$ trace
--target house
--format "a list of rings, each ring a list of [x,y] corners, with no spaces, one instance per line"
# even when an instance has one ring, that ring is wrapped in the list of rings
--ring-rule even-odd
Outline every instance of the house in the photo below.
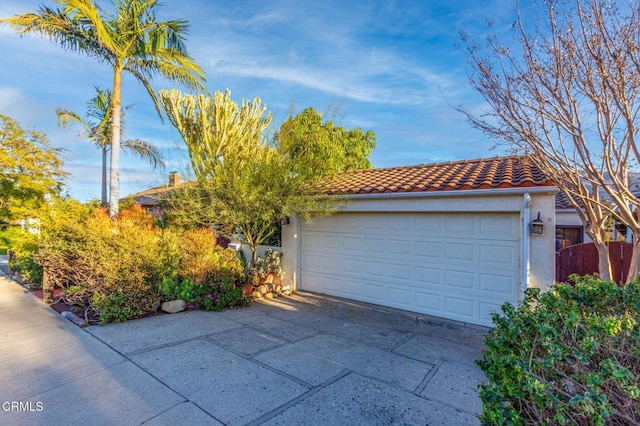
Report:
[[[486,326],[492,326],[490,311],[499,311],[502,303],[506,301],[517,304],[527,287],[545,288],[554,282],[556,206],[555,197],[558,188],[532,163],[523,157],[513,156],[403,167],[363,170],[338,175],[325,183],[323,188],[328,195],[349,195],[349,202],[332,216],[315,218],[311,224],[294,215],[282,229],[283,265],[287,274],[284,278],[296,289],[315,292]],[[532,222],[540,217],[543,234],[532,234]]]
[[[162,206],[162,199],[171,191],[184,185],[181,181],[180,173],[173,171],[168,174],[168,184],[156,187],[150,188],[134,194],[132,194],[120,200],[121,202],[132,199],[134,203],[139,205],[144,209],[156,217],[160,217],[164,214],[164,210]]]

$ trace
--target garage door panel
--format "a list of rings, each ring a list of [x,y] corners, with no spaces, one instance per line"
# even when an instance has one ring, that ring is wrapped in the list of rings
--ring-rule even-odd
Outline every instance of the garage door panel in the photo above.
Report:
[[[432,259],[437,259],[442,257],[443,253],[443,244],[438,241],[423,241],[416,241],[415,246],[415,254],[418,256],[424,257]]]
[[[460,289],[469,289],[474,288],[475,276],[474,272],[467,271],[447,270],[444,275],[445,275],[445,283],[446,287],[454,287]]]
[[[337,290],[349,296],[356,296],[356,297],[362,293],[362,283],[359,281],[347,279],[342,279],[338,284]]]
[[[494,215],[484,215],[479,217],[480,233],[485,239],[506,240],[515,240],[519,239],[519,217],[516,215],[502,215],[498,216]]]
[[[362,249],[364,253],[384,253],[385,249],[385,240],[381,238],[363,238]],[[367,256],[362,256],[365,257]]]
[[[364,276],[370,278],[374,279],[378,279],[385,276],[386,270],[386,264],[379,262],[372,262],[362,260],[362,268]]]
[[[381,216],[371,215],[366,218],[362,225],[363,226],[363,230],[370,234],[375,234],[380,232],[386,229],[386,224],[385,217]]]
[[[413,303],[413,291],[408,289],[394,286],[388,287],[388,300],[392,303],[394,307],[399,307],[403,309],[410,308]]]
[[[386,290],[384,283],[371,280],[366,280],[363,285],[363,293],[355,300],[360,300],[373,303],[384,304],[383,302],[386,300]]]
[[[473,261],[476,259],[476,245],[472,244],[456,243],[445,243],[445,257],[452,260]]]
[[[416,291],[414,295],[415,305],[419,308],[424,312],[441,312],[443,309],[443,295],[434,292],[432,293],[420,291]]]
[[[509,275],[499,275],[482,273],[479,278],[481,290],[493,292],[510,299],[513,294],[513,290],[515,286],[513,276]]]
[[[464,298],[454,297],[445,297],[445,308],[446,312],[452,315],[469,320],[473,319],[475,315],[475,301]]]
[[[422,234],[430,235],[439,235],[444,228],[443,223],[443,216],[439,215],[417,215],[415,221],[416,226],[416,230]]]
[[[480,244],[479,248],[480,254],[480,260],[483,262],[487,262],[492,263],[494,267],[499,265],[503,265],[508,268],[511,268],[517,254],[516,247],[512,245],[510,246],[503,246],[492,244],[491,245],[485,244]]]
[[[362,239],[355,236],[343,236],[341,239],[341,243],[342,248],[346,251],[354,251],[359,253],[362,249]]]
[[[432,284],[439,285],[442,283],[442,270],[436,267],[431,268],[427,267],[417,266],[415,268],[415,278],[416,282],[420,283],[420,288],[424,288],[424,285]]]
[[[387,264],[387,272],[384,276],[395,279],[402,281],[406,281],[411,283],[413,276],[413,271],[414,267],[412,265],[394,264]]]
[[[392,235],[412,235],[415,231],[415,226],[414,215],[402,214],[388,215],[386,219],[387,219],[386,230]]]
[[[400,255],[409,255],[412,251],[412,241],[403,240],[391,239],[385,242],[385,252],[389,254]]]
[[[490,310],[499,308],[504,301],[517,303],[519,292],[519,214],[474,213],[470,214],[408,213],[340,213],[331,218],[318,218],[312,227],[304,227],[301,237],[301,289],[313,291],[483,325],[491,325]]]
[[[456,235],[466,235],[467,237],[472,236],[476,232],[475,228],[476,222],[475,218],[464,215],[446,215],[445,218],[445,229],[446,233],[450,233]]]

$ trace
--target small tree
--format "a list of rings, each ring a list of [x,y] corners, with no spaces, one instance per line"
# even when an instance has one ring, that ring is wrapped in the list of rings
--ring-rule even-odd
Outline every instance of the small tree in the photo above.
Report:
[[[60,193],[66,173],[62,169],[62,163],[60,156],[62,150],[51,146],[44,133],[38,132],[34,130],[28,131],[23,130],[16,121],[5,115],[0,115],[0,220],[6,220],[15,218],[21,215],[28,215],[46,201],[48,197],[56,196]]]
[[[245,100],[239,105],[231,99],[231,93],[228,89],[223,93],[216,91],[213,97],[202,95],[188,95],[174,89],[170,91],[160,90],[160,99],[170,121],[179,132],[187,146],[192,167],[197,179],[201,181],[213,178],[222,163],[241,163],[254,157],[262,143],[264,134],[271,122],[271,115],[266,112],[266,107],[258,97],[251,101]]]
[[[279,151],[293,159],[295,172],[300,174],[308,180],[320,179],[325,176],[338,172],[357,169],[367,169],[372,167],[368,158],[372,150],[376,145],[376,134],[371,130],[364,132],[360,128],[346,129],[341,126],[337,126],[331,121],[323,121],[322,115],[309,107],[294,117],[290,115],[280,128],[275,137]]]
[[[97,95],[88,101],[85,118],[72,111],[59,108],[56,110],[59,125],[68,126],[72,122],[79,124],[83,129],[86,138],[101,150],[102,160],[101,203],[104,208],[108,208],[107,187],[107,173],[108,153],[110,149],[111,115],[111,92],[107,90],[96,89]],[[164,167],[160,151],[153,145],[141,139],[124,139],[121,144],[121,148],[149,161],[153,168]],[[125,108],[123,108],[121,130],[123,134],[125,126],[124,115]]]
[[[607,216],[612,215],[632,229],[634,247],[628,281],[636,279],[640,254],[640,223],[637,212],[640,201],[633,192],[629,174],[640,163],[640,151],[636,143],[637,119],[640,108],[640,65],[638,51],[640,4],[607,2],[599,0],[573,0],[568,2],[542,2],[542,16],[537,27],[530,27],[528,17],[519,13],[514,26],[517,41],[514,46],[506,45],[494,34],[487,38],[487,48],[483,49],[462,34],[472,71],[471,83],[489,104],[490,112],[481,116],[463,111],[474,126],[524,152],[566,193],[582,217],[585,228],[599,250],[601,276],[609,278],[608,254],[604,242],[604,225]]]
[[[227,90],[224,95],[218,91],[212,99],[204,96],[183,95],[176,91],[161,91],[160,95],[170,120],[180,132],[188,148],[191,162],[198,183],[172,192],[170,201],[172,205],[171,216],[173,220],[183,224],[213,225],[226,235],[233,234],[238,227],[244,235],[252,251],[252,263],[257,259],[257,247],[269,238],[274,232],[274,226],[280,218],[297,211],[307,217],[314,213],[327,214],[336,203],[316,195],[302,175],[295,173],[293,160],[265,142],[265,132],[271,119],[259,98],[237,104],[231,98],[231,93]]]

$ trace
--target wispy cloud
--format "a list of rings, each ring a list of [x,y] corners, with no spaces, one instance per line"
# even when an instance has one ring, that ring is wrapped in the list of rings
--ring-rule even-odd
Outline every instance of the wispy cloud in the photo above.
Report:
[[[293,102],[300,109],[310,105],[321,112],[334,101],[342,105],[339,121],[346,125],[375,130],[379,143],[371,158],[375,166],[387,166],[492,155],[492,142],[483,139],[450,104],[480,108],[483,104],[467,83],[464,54],[456,48],[459,29],[466,28],[479,35],[483,31],[485,18],[493,15],[503,28],[512,23],[514,6],[512,0],[462,1],[365,0],[312,2],[293,0],[227,2],[222,0],[165,0],[159,15],[162,19],[187,18],[191,25],[188,43],[189,52],[207,70],[209,91],[231,89],[235,99],[261,97],[276,117],[276,121],[285,119]],[[54,109],[59,106],[82,112],[86,101],[95,94],[93,87],[110,88],[112,75],[108,67],[76,53],[68,52],[37,36],[19,38],[5,25],[0,30],[0,50],[3,54],[3,65],[0,69],[0,113],[14,117],[27,127],[35,127],[46,132],[53,143],[68,149],[66,156],[72,194],[84,198],[95,193],[85,189],[99,182],[100,156],[73,131],[58,129]],[[170,169],[185,169],[188,164],[183,144],[177,132],[159,119],[144,89],[128,76],[124,81],[123,103],[132,107],[127,113],[127,133],[129,137],[143,138],[159,146]],[[134,192],[165,182],[166,170],[154,171],[138,158],[123,157],[121,193]],[[0,5],[0,17],[35,10],[43,0],[3,0]],[[165,81],[157,81],[157,88],[169,88]]]

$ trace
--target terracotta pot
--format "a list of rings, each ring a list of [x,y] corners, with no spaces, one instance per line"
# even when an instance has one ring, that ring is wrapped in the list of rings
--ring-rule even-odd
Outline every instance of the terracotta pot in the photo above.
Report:
[[[277,274],[273,273],[269,273],[266,277],[260,277],[259,280],[259,284],[264,284],[268,283],[273,284],[282,284],[281,279]]]
[[[244,296],[251,296],[253,292],[253,284],[246,284],[242,286],[242,291]]]

